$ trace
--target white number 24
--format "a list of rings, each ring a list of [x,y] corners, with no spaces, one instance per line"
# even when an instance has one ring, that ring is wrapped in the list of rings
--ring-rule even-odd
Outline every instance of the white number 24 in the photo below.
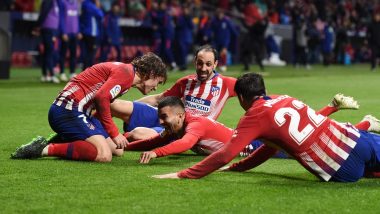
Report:
[[[315,127],[319,127],[327,118],[322,115],[317,115],[314,110],[311,109],[302,102],[297,100],[293,100],[292,103],[293,107],[287,107],[281,108],[276,111],[274,119],[278,126],[280,127],[284,125],[286,121],[285,115],[288,115],[290,118],[289,130],[289,134],[296,143],[300,145],[315,131]],[[303,129],[299,131],[299,126],[301,118],[297,110],[304,108],[305,106],[307,109],[307,113],[309,120],[313,123],[308,123]]]

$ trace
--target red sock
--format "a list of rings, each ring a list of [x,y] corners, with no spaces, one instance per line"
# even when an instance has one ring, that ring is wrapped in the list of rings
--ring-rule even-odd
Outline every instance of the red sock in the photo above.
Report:
[[[368,131],[368,130],[370,126],[370,122],[366,121],[363,121],[355,125],[356,128],[360,130]]]
[[[72,160],[78,160],[93,161],[96,159],[97,155],[97,150],[95,146],[88,142],[84,141],[75,141],[70,143],[56,144],[50,144],[48,148],[48,156],[51,156],[60,157]]]
[[[318,111],[317,113],[320,114],[324,116],[328,116],[337,111],[339,110],[335,107],[331,106],[325,106],[325,107]]]
[[[369,178],[379,178],[380,176],[380,172],[372,171],[365,171],[365,173],[364,177]]]

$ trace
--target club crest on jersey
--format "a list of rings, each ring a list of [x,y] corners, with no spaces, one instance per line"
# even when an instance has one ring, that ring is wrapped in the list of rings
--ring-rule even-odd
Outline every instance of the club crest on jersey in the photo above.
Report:
[[[211,101],[200,98],[195,97],[187,95],[185,98],[185,105],[186,107],[191,109],[195,109],[202,112],[210,112]]]
[[[211,93],[214,97],[219,95],[220,93],[220,87],[216,86],[212,86],[211,89]]]
[[[95,130],[95,126],[93,124],[89,123],[87,123],[87,127],[92,130]]]
[[[110,91],[110,93],[112,97],[112,99],[116,97],[120,92],[121,90],[121,86],[119,85],[115,85]]]

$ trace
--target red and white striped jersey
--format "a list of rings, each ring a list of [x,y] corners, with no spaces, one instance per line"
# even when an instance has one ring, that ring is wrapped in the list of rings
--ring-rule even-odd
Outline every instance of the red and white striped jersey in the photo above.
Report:
[[[348,124],[340,124],[324,116],[315,113],[315,111],[300,101],[286,95],[278,96],[263,97],[255,101],[252,106],[240,120],[230,143],[200,163],[190,168],[179,173],[179,177],[187,177],[194,178],[201,177],[217,169],[233,159],[240,151],[254,139],[262,139],[267,140],[273,143],[273,147],[283,149],[301,163],[304,167],[317,176],[326,181],[328,181],[341,166],[348,157],[351,151],[356,145],[356,141],[360,136],[359,132],[352,126]],[[260,158],[264,161],[268,158],[258,153],[254,153],[242,161],[231,166],[231,170],[243,171],[251,168],[261,163]],[[273,154],[273,152],[268,152],[268,154]]]
[[[234,86],[237,79],[230,77],[226,77],[220,74],[216,73],[213,78],[205,82],[199,81],[196,74],[186,76],[178,80],[171,88],[164,92],[164,96],[176,96],[182,98],[184,103],[186,111],[191,113],[194,115],[202,116],[211,118],[216,120],[220,114],[228,98],[236,95],[234,91]]]
[[[119,133],[117,128],[112,119],[110,109],[110,103],[115,99],[128,91],[133,82],[134,76],[134,69],[132,65],[118,62],[107,62],[97,64],[85,70],[67,83],[67,84],[57,97],[54,102],[55,105],[64,107],[68,110],[76,110],[90,116],[92,110],[96,107],[97,113],[102,124],[111,137],[115,137]]]
[[[184,124],[185,128],[183,136],[179,139],[172,141],[173,136],[168,134],[158,135],[152,138],[133,142],[128,144],[127,150],[135,150],[144,151],[152,149],[156,153],[158,157],[181,153],[191,149],[193,152],[203,155],[208,155],[222,148],[226,143],[230,141],[233,133],[233,130],[214,120],[206,117],[199,116],[195,116],[187,112],[185,118]],[[178,136],[174,137],[178,139]]]

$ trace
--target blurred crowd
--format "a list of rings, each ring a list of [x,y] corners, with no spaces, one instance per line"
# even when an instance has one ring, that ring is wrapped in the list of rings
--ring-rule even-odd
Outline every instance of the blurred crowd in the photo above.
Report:
[[[316,63],[322,63],[327,66],[332,63],[348,64],[360,62],[371,62],[371,69],[375,68],[377,63],[376,59],[380,52],[380,5],[378,0],[234,0],[212,0],[208,1],[196,0],[165,0],[159,1],[149,0],[4,0],[0,4],[0,9],[5,10],[31,12],[39,12],[39,26],[35,31],[35,35],[41,35],[44,46],[44,62],[43,76],[47,78],[54,77],[52,69],[55,65],[54,48],[51,38],[57,38],[62,41],[60,53],[61,57],[68,55],[66,50],[71,50],[71,55],[75,56],[74,48],[80,43],[83,69],[94,63],[95,53],[99,47],[101,53],[97,60],[102,61],[107,60],[110,49],[116,50],[117,56],[116,61],[121,59],[121,47],[123,43],[123,36],[119,25],[120,18],[126,17],[138,21],[141,27],[151,28],[152,32],[152,43],[151,50],[160,55],[172,69],[185,70],[189,61],[188,56],[196,45],[211,44],[219,51],[219,71],[226,71],[228,63],[239,62],[244,63],[244,69],[248,70],[253,58],[263,72],[266,64],[282,65],[286,63],[280,59],[281,51],[280,40],[273,32],[273,26],[278,24],[292,26],[292,60],[288,62],[296,66],[309,66]],[[70,60],[70,71],[74,76],[76,60],[73,56]],[[56,22],[51,25],[46,20],[47,15],[56,17]],[[61,59],[61,72],[64,69]],[[70,10],[65,9],[70,6]]]

